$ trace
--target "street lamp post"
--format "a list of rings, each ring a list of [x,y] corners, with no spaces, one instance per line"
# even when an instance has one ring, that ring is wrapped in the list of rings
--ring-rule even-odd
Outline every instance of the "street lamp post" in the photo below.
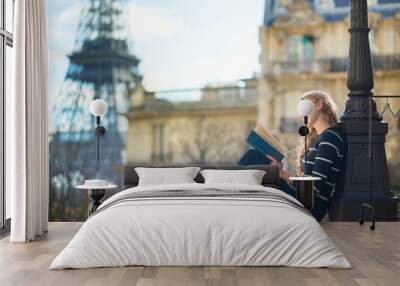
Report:
[[[371,185],[373,206],[377,215],[384,217],[395,217],[397,212],[397,201],[391,197],[389,176],[384,143],[388,128],[387,122],[383,122],[377,110],[372,91],[374,84],[370,47],[369,42],[368,13],[367,0],[351,0],[351,22],[349,31],[350,35],[350,46],[348,59],[347,84],[349,91],[345,109],[340,119],[340,126],[346,138],[345,143],[346,150],[343,174],[337,186],[337,191],[330,209],[330,219],[338,221],[351,221],[358,220],[360,216],[360,205],[368,201],[369,180],[371,176]],[[369,126],[371,130],[371,149],[372,159],[369,163],[369,149],[368,144]],[[371,163],[371,175],[368,164]],[[372,123],[368,122],[371,115]],[[368,109],[371,102],[371,110]]]

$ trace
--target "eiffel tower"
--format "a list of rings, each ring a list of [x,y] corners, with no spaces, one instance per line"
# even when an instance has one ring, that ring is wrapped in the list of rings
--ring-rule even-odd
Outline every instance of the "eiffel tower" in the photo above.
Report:
[[[86,5],[82,11],[80,17],[74,51],[69,56],[69,66],[51,115],[54,127],[50,134],[50,220],[74,220],[86,218],[87,200],[87,193],[75,191],[74,187],[82,183],[85,178],[96,178],[107,179],[116,183],[121,182],[121,167],[123,162],[124,140],[127,129],[127,119],[121,115],[129,108],[129,96],[142,79],[138,71],[139,59],[130,52],[127,39],[123,37],[123,27],[121,23],[121,15],[123,7],[123,0],[86,0]],[[100,163],[96,162],[95,119],[89,112],[89,104],[94,99],[104,99],[108,105],[108,111],[101,119],[101,123],[107,130],[105,135],[100,138]]]

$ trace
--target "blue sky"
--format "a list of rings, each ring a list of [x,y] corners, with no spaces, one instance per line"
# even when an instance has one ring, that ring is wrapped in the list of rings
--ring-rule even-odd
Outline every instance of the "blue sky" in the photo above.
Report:
[[[124,19],[125,31],[131,45],[131,50],[141,59],[140,70],[144,77],[144,85],[149,90],[158,90],[199,87],[209,83],[226,82],[248,77],[259,70],[259,54],[258,29],[262,22],[264,0],[127,0]],[[50,97],[57,95],[66,72],[68,61],[66,55],[72,51],[77,33],[78,18],[82,7],[82,0],[48,0],[49,37],[50,59]]]

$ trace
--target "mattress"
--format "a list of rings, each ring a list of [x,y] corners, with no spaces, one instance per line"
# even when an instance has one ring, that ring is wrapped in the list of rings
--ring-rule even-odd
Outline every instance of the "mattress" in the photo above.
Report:
[[[121,192],[106,200],[99,208],[83,225],[75,236],[50,265],[50,269],[110,267],[141,265],[148,266],[276,266],[311,267],[350,268],[350,263],[308,211],[295,199],[281,191],[273,188],[253,185],[227,184],[194,184],[183,184],[134,187]]]

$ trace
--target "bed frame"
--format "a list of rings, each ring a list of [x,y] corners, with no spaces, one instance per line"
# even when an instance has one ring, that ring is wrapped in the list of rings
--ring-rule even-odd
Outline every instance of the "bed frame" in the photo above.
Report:
[[[202,169],[208,169],[231,170],[246,170],[251,169],[262,170],[267,171],[263,178],[262,183],[263,186],[272,187],[277,188],[279,181],[279,169],[277,166],[267,165],[241,166],[237,165],[219,166],[206,165],[204,166],[198,166]],[[129,165],[124,167],[123,182],[123,189],[126,189],[138,186],[139,177],[135,170],[136,167],[139,167],[139,165]],[[200,173],[193,179],[198,183],[204,183],[204,179]],[[174,166],[170,165],[164,166],[150,166],[140,165],[140,167],[158,167],[162,168],[181,167],[183,166]]]

